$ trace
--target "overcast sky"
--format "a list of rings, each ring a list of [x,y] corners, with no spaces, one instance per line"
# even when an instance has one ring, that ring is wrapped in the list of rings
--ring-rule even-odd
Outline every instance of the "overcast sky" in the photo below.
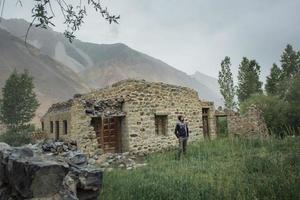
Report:
[[[104,0],[103,2],[113,13],[121,15],[120,25],[109,25],[97,14],[90,9],[84,25],[77,34],[78,39],[96,43],[113,43],[122,42],[135,49],[162,60],[171,65],[189,74],[199,71],[212,76],[217,77],[221,60],[226,56],[230,56],[233,64],[233,74],[237,74],[238,65],[243,56],[256,59],[262,67],[261,79],[264,80],[273,62],[278,62],[283,50],[288,43],[292,44],[295,49],[300,50],[300,0]],[[23,7],[14,5],[17,0],[8,0],[3,14],[3,18],[23,18],[30,20],[32,4],[33,0],[23,0]],[[62,15],[54,7],[57,19],[55,31],[64,31]]]

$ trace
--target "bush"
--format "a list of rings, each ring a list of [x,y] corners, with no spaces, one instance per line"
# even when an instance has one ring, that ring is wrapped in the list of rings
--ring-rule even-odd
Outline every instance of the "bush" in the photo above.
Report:
[[[249,106],[254,104],[255,105],[260,109],[270,132],[278,136],[282,136],[286,133],[286,129],[289,125],[288,115],[289,109],[289,104],[278,97],[274,96],[268,96],[261,94],[257,94],[259,95],[254,95],[252,96],[240,105],[241,113],[245,113]]]
[[[35,130],[34,126],[30,125],[26,125],[28,126],[24,126],[21,128],[15,129],[11,128],[7,130],[4,134],[0,136],[0,141],[3,142],[4,142],[12,146],[22,146],[22,145],[31,143],[31,135],[34,130]]]

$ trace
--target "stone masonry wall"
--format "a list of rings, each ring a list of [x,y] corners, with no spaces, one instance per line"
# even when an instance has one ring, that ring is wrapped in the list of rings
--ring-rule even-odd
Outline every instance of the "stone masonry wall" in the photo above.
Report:
[[[0,123],[0,135],[4,134],[6,131],[6,126],[5,125]]]
[[[41,121],[44,123],[44,131],[47,135],[48,138],[55,138],[56,130],[56,121],[59,121],[59,138],[63,139],[67,139],[70,138],[71,130],[70,126],[72,125],[70,109],[69,107],[68,109],[66,109],[58,111],[53,111],[48,113],[43,117]],[[65,119],[67,122],[67,134],[64,134],[64,131],[63,122]],[[51,133],[50,122],[52,121],[53,123],[53,133]]]
[[[228,132],[232,135],[237,135],[256,136],[262,136],[266,137],[268,134],[268,132],[266,124],[261,114],[261,111],[254,105],[252,105],[244,115],[242,115],[236,112],[231,112],[227,113]]]
[[[188,88],[175,86],[161,83],[149,83],[144,81],[126,80],[101,90],[95,91],[81,97],[81,99],[90,99],[101,100],[121,97],[125,99],[122,109],[126,114],[122,121],[122,137],[123,151],[129,151],[135,154],[144,154],[168,148],[177,144],[177,140],[174,134],[174,130],[178,115],[184,115],[189,125],[190,133],[190,140],[193,141],[203,137],[201,126],[202,126],[201,113],[201,106],[198,97],[197,92]],[[75,100],[72,109],[72,123],[71,132],[77,139],[81,149],[86,152],[93,154],[97,149],[97,141],[95,137],[95,133],[90,125],[90,118],[83,111],[82,105],[80,105],[80,99]],[[156,135],[155,130],[155,115],[167,115],[167,135]]]

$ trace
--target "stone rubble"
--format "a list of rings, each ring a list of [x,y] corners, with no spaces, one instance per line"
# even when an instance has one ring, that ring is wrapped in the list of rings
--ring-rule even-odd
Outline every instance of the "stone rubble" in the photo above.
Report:
[[[128,170],[134,169],[140,167],[146,166],[147,165],[144,160],[144,157],[138,157],[134,155],[131,155],[127,152],[123,153],[115,153],[105,154],[98,157],[96,161],[94,158],[94,163],[98,166],[103,170],[110,171],[116,168]]]

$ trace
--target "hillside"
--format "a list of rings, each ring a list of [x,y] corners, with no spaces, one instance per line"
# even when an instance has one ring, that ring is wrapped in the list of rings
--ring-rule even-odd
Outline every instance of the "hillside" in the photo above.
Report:
[[[24,41],[12,35],[5,30],[0,28],[0,88],[4,86],[6,80],[15,68],[19,71],[27,69],[34,78],[36,88],[36,92],[40,101],[41,105],[38,111],[39,116],[46,111],[49,105],[57,101],[65,100],[71,97],[76,93],[88,92],[89,88],[86,84],[81,81],[77,74],[64,65],[41,53],[38,49],[33,47],[30,45],[26,48]]]
[[[202,73],[198,71],[197,70],[194,74],[190,75],[193,78],[200,82],[201,82],[207,86],[210,90],[214,92],[217,97],[218,95],[221,100],[222,98],[220,92],[219,86],[218,79],[215,78]]]
[[[122,43],[114,44],[96,44],[75,40],[72,45],[64,38],[63,34],[54,31],[50,29],[44,30],[33,28],[32,29],[28,38],[30,43],[40,49],[44,53],[66,65],[76,72],[85,80],[86,80],[90,87],[97,88],[101,88],[111,84],[117,81],[129,78],[142,79],[149,81],[156,81],[185,86],[192,88],[198,91],[200,98],[203,99],[213,101],[218,105],[223,105],[219,92],[211,89],[208,82],[191,77],[185,73],[176,69],[160,60],[159,60],[135,50]],[[17,37],[24,38],[24,34],[28,26],[28,22],[21,19],[11,19],[9,20],[4,20],[1,25]]]

